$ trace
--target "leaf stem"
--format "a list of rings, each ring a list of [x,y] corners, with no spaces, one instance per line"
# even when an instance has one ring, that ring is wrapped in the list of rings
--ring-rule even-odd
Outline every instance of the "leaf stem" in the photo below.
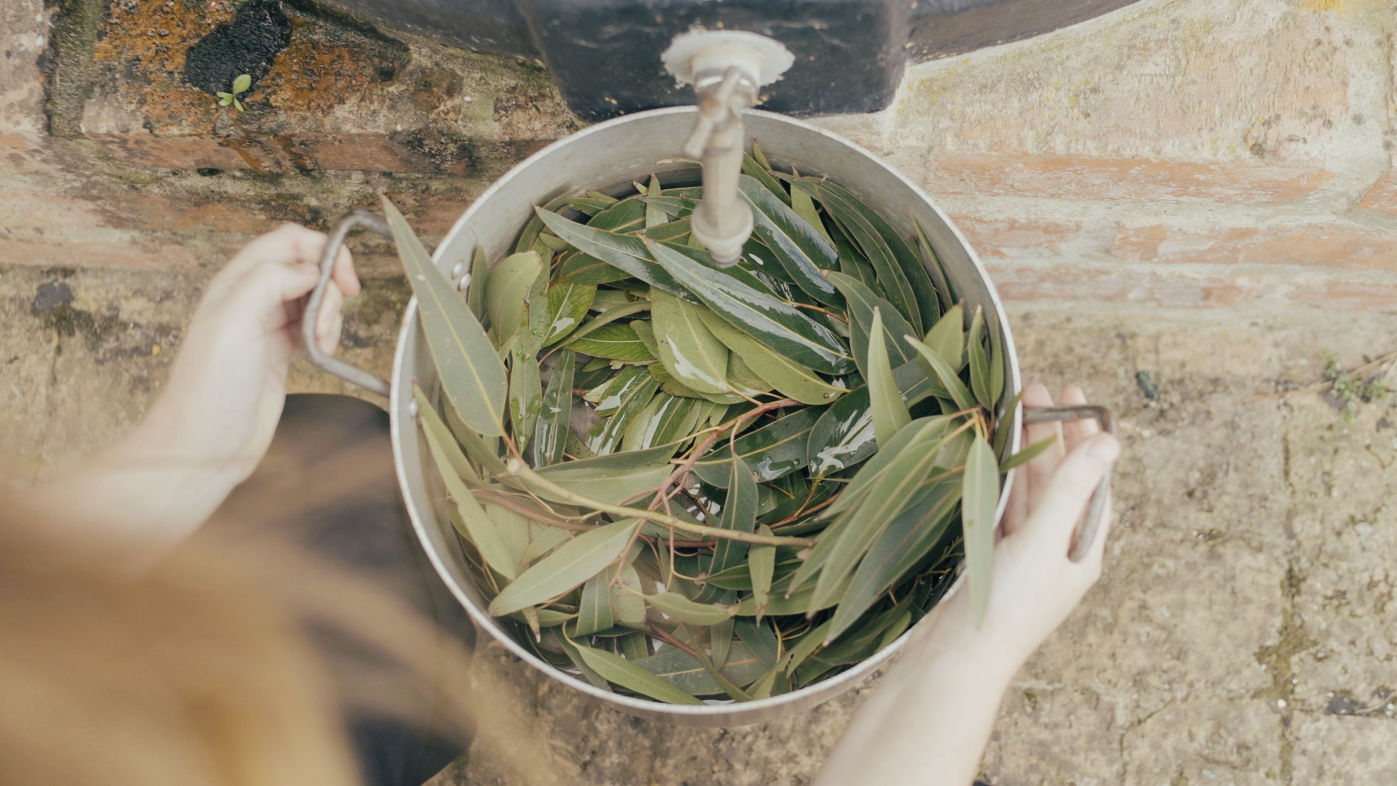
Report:
[[[529,468],[519,459],[511,458],[506,465],[507,474],[572,504],[623,517],[644,519],[674,529],[700,536],[741,541],[753,544],[780,546],[808,546],[814,544],[810,539],[794,537],[769,536],[732,530],[689,522],[655,511],[610,504],[570,491],[548,480]]]

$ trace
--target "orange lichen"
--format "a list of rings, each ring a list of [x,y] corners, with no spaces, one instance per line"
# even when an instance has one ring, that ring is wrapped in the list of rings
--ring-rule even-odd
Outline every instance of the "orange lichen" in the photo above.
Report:
[[[346,46],[307,40],[293,34],[292,43],[278,55],[271,65],[271,69],[258,85],[258,92],[265,94],[268,104],[284,109],[317,112],[324,112],[344,101],[346,97],[363,91],[374,83],[373,67],[362,51]]]

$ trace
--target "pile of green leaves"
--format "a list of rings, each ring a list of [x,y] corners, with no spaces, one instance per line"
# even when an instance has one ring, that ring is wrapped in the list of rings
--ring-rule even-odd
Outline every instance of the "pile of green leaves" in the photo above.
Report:
[[[426,390],[415,389],[422,433],[444,484],[449,513],[492,614],[549,662],[574,669],[598,687],[684,704],[718,696],[747,701],[797,689],[862,661],[894,640],[942,596],[966,556],[976,613],[985,608],[1006,428],[998,428],[1006,359],[996,325],[960,304],[925,236],[903,237],[848,190],[824,180],[771,170],[757,149],[747,161],[740,191],[754,211],[756,228],[739,265],[720,269],[690,235],[689,220],[702,189],[649,183],[620,198],[598,192],[565,196],[537,209],[509,255],[492,265],[477,251],[465,295],[438,270],[391,203],[384,206],[420,307],[423,330],[440,376],[440,408]]]

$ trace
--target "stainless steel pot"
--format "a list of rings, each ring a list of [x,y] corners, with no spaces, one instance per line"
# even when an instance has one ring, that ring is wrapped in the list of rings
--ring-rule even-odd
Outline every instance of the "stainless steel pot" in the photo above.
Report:
[[[549,665],[512,638],[485,610],[488,604],[474,584],[441,498],[425,468],[431,464],[416,426],[411,383],[415,379],[428,391],[436,389],[436,372],[421,332],[415,298],[405,309],[390,384],[318,352],[310,339],[312,361],[322,368],[390,398],[391,434],[399,482],[416,532],[435,569],[478,626],[520,658],[552,678],[611,706],[639,716],[694,725],[743,725],[810,708],[858,684],[895,655],[911,632],[864,662],[832,678],[791,693],[745,703],[715,702],[700,706],[669,705],[601,690],[575,675]],[[588,128],[541,151],[516,166],[472,203],[434,252],[434,263],[455,281],[467,274],[474,249],[483,248],[489,259],[505,256],[534,207],[561,194],[582,189],[629,188],[630,182],[693,171],[693,163],[672,158],[693,126],[693,108],[669,108],[626,116]],[[809,124],[776,114],[754,111],[743,115],[750,131],[774,166],[828,177],[855,193],[906,237],[915,233],[914,218],[924,229],[953,286],[971,307],[982,306],[991,325],[1003,335],[1006,389],[1002,406],[1014,401],[1022,385],[1010,327],[996,293],[973,250],[943,212],[918,187],[856,145]],[[332,232],[323,258],[321,283],[307,309],[306,326],[311,328],[337,249],[350,229],[360,225],[387,235],[386,224],[372,213],[357,211],[344,218]],[[1045,420],[1100,416],[1098,411],[1029,411],[1030,419]],[[1022,412],[1013,412],[1012,449],[1018,450]],[[1087,526],[1093,530],[1105,498],[1104,483]],[[1003,513],[1013,475],[1003,488],[997,514]],[[1079,538],[1080,551],[1091,543],[1092,533],[1084,531]]]

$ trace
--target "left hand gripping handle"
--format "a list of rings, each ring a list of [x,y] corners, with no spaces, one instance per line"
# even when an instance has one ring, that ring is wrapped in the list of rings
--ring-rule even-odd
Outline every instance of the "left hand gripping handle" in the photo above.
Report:
[[[392,235],[387,223],[381,216],[364,209],[353,209],[337,220],[330,232],[319,262],[319,279],[309,298],[302,322],[302,332],[310,363],[318,368],[385,398],[390,396],[390,386],[387,381],[320,350],[316,341],[315,328],[326,289],[330,283],[337,255],[349,232],[359,228],[368,229],[392,240]]]

